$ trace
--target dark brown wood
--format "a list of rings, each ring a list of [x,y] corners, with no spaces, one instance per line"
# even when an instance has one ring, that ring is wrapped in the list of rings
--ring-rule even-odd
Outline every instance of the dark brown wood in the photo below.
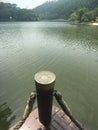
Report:
[[[39,117],[40,122],[46,127],[48,127],[50,124],[52,115],[52,111],[53,93],[54,88],[55,80],[56,77],[54,73],[47,71],[42,71],[37,73],[36,73],[34,77],[36,86],[37,98],[38,109]]]
[[[54,106],[53,105],[52,112],[52,120],[50,126],[50,130],[79,130],[69,118],[62,110]],[[39,122],[38,111],[37,107],[29,116],[23,125],[19,130],[45,130],[44,126]],[[13,130],[13,128],[12,128],[8,130]]]

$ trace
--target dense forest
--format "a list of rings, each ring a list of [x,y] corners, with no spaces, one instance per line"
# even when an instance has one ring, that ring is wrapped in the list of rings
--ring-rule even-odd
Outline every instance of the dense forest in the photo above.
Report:
[[[86,22],[98,22],[98,8],[92,9],[94,10],[90,10],[87,8],[80,8],[78,9],[70,15],[69,20],[70,21],[77,21],[81,23]]]
[[[70,15],[80,8],[87,8],[89,10],[93,10],[98,7],[98,0],[53,0],[55,1],[50,1],[43,4],[44,5],[39,6],[36,8],[35,9],[36,13],[39,15],[39,19],[43,20],[60,19],[69,19]]]
[[[18,5],[14,4],[0,2],[0,21],[29,21],[46,20],[63,19],[73,21],[85,22],[92,21],[96,21],[96,20],[98,16],[98,0],[54,0],[52,1],[48,1],[41,5],[33,9],[22,9],[16,6]]]
[[[29,9],[22,9],[16,6],[18,5],[14,4],[0,2],[0,21],[36,21],[37,19],[37,17],[33,10]]]

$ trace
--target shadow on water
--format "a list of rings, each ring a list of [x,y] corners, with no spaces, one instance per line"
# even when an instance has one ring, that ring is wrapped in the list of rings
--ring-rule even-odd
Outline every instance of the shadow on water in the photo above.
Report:
[[[5,102],[1,104],[0,102],[0,130],[8,130],[11,125],[12,121],[14,121],[16,117],[15,115],[12,115],[12,111],[11,110],[7,104],[6,102]]]

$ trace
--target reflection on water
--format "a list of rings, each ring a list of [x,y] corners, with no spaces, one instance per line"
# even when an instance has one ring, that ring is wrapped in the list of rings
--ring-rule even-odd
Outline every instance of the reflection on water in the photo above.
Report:
[[[12,111],[11,110],[8,106],[6,102],[1,104],[0,105],[0,130],[8,130],[11,125],[12,121],[13,122],[15,118],[16,117],[12,115]]]
[[[35,90],[34,78],[33,77],[36,72],[42,70],[49,70],[54,72],[57,76],[55,89],[58,89],[62,94],[64,98],[68,104],[74,115],[79,121],[83,123],[84,126],[89,127],[90,130],[97,130],[98,126],[98,105],[97,101],[98,97],[98,27],[85,25],[70,25],[69,23],[57,22],[17,22],[9,23],[0,23],[0,96],[2,97],[2,101],[1,106],[5,101],[10,108],[12,112],[12,115],[16,116],[14,123],[16,123],[21,117],[23,113],[26,102],[32,90]],[[5,115],[5,119],[8,121],[9,117]],[[7,112],[7,109],[4,110]],[[13,125],[13,122],[10,123]],[[35,106],[36,108],[36,103]]]

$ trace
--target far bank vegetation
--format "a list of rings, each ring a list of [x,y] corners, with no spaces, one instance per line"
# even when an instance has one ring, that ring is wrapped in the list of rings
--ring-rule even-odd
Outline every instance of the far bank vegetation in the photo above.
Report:
[[[70,21],[78,21],[79,23],[86,22],[98,22],[98,8],[93,9],[95,10],[90,10],[87,8],[80,8],[78,9],[70,15],[69,20]]]

